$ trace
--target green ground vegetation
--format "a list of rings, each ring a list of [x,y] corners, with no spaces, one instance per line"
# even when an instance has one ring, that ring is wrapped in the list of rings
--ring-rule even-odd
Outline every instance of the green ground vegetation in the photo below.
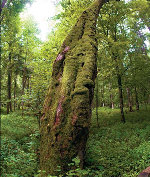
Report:
[[[106,177],[133,177],[138,176],[139,172],[149,166],[150,162],[150,150],[149,152],[150,146],[150,110],[146,110],[144,107],[141,111],[130,112],[126,113],[126,123],[124,124],[120,122],[120,117],[119,110],[117,109],[112,110],[108,108],[99,108],[99,120],[100,128],[98,128],[96,120],[95,111],[93,111],[93,117],[91,127],[90,136],[88,141],[87,152],[87,164],[90,168],[97,169],[101,175],[99,176]]]
[[[38,157],[39,137],[38,124],[36,118],[28,116],[26,116],[22,117],[21,112],[15,112],[8,115],[2,115],[1,120],[2,128],[1,126],[2,133],[1,142],[2,146],[1,150],[2,150],[1,154],[2,166],[2,172],[1,176],[4,177],[29,177],[34,176],[38,168]]]
[[[95,112],[95,108],[93,111],[93,117],[92,115],[90,134],[88,141],[87,148],[86,163],[86,167],[83,171],[78,167],[79,161],[78,159],[74,159],[72,164],[69,165],[74,166],[72,170],[67,173],[66,176],[83,176],[112,177],[134,177],[138,175],[140,171],[146,168],[150,163],[150,117],[150,107],[143,107],[140,111],[128,112],[126,114],[126,123],[124,124],[120,122],[120,116],[119,109],[114,109],[106,108],[99,107],[98,111],[99,115],[99,121],[100,127],[97,126],[97,121]],[[39,139],[38,122],[35,117],[27,116],[22,117],[21,112],[16,112],[8,115],[2,115],[2,158],[3,162],[2,171],[2,177],[25,177],[38,176],[38,156]]]

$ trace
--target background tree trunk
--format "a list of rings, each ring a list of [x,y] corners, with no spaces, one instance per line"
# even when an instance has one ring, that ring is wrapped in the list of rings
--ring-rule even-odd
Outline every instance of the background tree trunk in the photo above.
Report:
[[[101,107],[105,107],[105,103],[104,94],[105,90],[104,92],[104,81],[101,88],[101,99],[102,97],[101,103]]]
[[[122,82],[121,75],[119,74],[117,74],[118,83],[119,95],[120,105],[121,117],[121,121],[125,123],[124,109],[123,96],[122,86]]]
[[[114,109],[114,103],[113,98],[113,94],[110,94],[110,108],[113,109]]]
[[[119,94],[120,108],[121,116],[121,120],[124,124],[125,122],[124,109],[123,96],[122,81],[122,74],[120,72],[119,63],[118,56],[118,52],[113,53],[115,52],[111,53],[113,54],[113,60],[115,61],[116,65],[116,71],[118,86]],[[114,42],[117,42],[117,26],[115,26],[114,37]]]
[[[16,109],[16,91],[17,83],[16,79],[17,75],[14,79],[14,112]]]
[[[22,116],[24,116],[24,99],[23,98],[24,92],[26,85],[27,78],[26,75],[26,69],[24,66],[22,73],[23,78],[22,79],[22,100],[21,104],[22,110]]]
[[[112,88],[112,84],[111,81],[109,85],[110,99],[110,104],[109,105],[111,109],[114,109],[114,104],[113,97]]]
[[[56,170],[58,166],[61,167],[62,171],[61,173],[65,171],[69,168],[67,163],[70,163],[72,159],[78,155],[81,159],[81,166],[83,166],[84,156],[86,143],[88,136],[89,132],[89,128],[91,113],[91,105],[93,97],[94,89],[94,81],[96,77],[96,69],[97,47],[97,42],[95,34],[96,32],[96,23],[100,8],[104,2],[101,0],[96,0],[88,9],[84,11],[79,19],[68,35],[63,43],[59,53],[53,65],[52,79],[48,93],[44,105],[43,115],[41,119],[41,126],[40,131],[41,135],[40,158],[40,162],[41,170],[45,170],[46,174],[57,175],[60,173]]]
[[[9,62],[8,75],[7,85],[7,89],[8,93],[7,91],[8,96],[7,109],[7,114],[9,114],[10,110],[12,113],[12,108],[11,95],[11,79],[12,81],[11,76],[11,67],[10,69],[11,65],[10,67],[11,63],[11,51],[9,54]]]
[[[137,88],[135,86],[135,93],[136,105],[136,110],[139,110],[139,106],[138,95]]]
[[[132,112],[133,112],[132,105],[132,99],[131,95],[130,88],[125,89],[127,90],[128,103],[129,111]]]
[[[96,91],[95,89],[96,93],[95,95],[96,109],[96,116],[97,122],[97,126],[100,127],[99,122],[99,117],[98,110],[99,104],[98,97],[99,99],[98,94],[98,89],[99,91],[98,84],[98,78],[97,76],[96,83]]]

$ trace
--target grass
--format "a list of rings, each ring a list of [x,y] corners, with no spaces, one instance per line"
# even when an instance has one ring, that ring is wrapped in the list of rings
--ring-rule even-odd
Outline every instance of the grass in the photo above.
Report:
[[[125,124],[121,123],[120,118],[120,113],[118,109],[112,110],[108,108],[99,108],[99,121],[100,127],[97,126],[95,110],[94,109],[91,121],[91,125],[90,134],[87,145],[86,166],[88,167],[83,171],[78,168],[75,172],[68,172],[68,176],[73,176],[73,174],[77,174],[74,176],[97,177],[134,177],[138,176],[139,172],[146,168],[146,167],[150,166],[150,107],[147,111],[143,109],[137,112],[137,111],[130,113],[125,114],[126,120]],[[2,115],[2,154],[3,164],[2,171],[3,169],[2,177],[31,177],[36,175],[38,168],[37,150],[39,145],[39,136],[38,123],[36,118],[29,116],[24,116],[23,118],[19,112],[15,112],[8,115]]]
[[[2,172],[1,176],[4,177],[24,177],[35,176],[33,175],[37,172],[38,164],[37,154],[38,152],[38,139],[39,135],[38,124],[36,118],[27,116],[22,117],[19,112],[15,112],[8,115],[2,115],[1,120],[1,125],[2,125],[1,129],[2,137],[1,157],[2,161]]]
[[[86,162],[87,160],[87,166],[94,169],[99,171],[103,177],[134,177],[138,176],[139,172],[150,165],[150,110],[142,110],[138,112],[132,112],[126,114],[126,123],[124,124],[120,122],[120,113],[118,109],[112,110],[105,108],[99,108],[99,120],[100,128],[97,127],[96,117],[94,109],[93,116],[91,124],[90,136],[88,140]]]
[[[9,139],[13,139],[18,140],[22,139],[22,138],[30,135],[36,133],[34,132],[38,131],[38,123],[36,119],[36,118],[28,116],[21,116],[20,112],[15,112],[8,115],[2,115],[1,120],[2,128],[1,126],[2,132],[2,138],[5,137],[7,137]]]

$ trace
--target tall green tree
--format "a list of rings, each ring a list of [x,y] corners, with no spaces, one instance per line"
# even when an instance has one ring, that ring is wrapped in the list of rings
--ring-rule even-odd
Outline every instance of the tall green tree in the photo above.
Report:
[[[22,2],[18,1],[12,2],[7,1],[5,5],[2,10],[2,17],[1,15],[2,21],[2,41],[1,41],[3,49],[1,54],[2,60],[3,78],[2,82],[3,84],[2,88],[5,90],[3,92],[4,94],[6,89],[7,91],[7,99],[6,97],[3,99],[7,100],[7,113],[9,113],[9,111],[12,111],[12,99],[13,89],[14,89],[14,104],[16,104],[15,98],[16,99],[17,78],[18,75],[22,76],[20,70],[24,71],[23,66],[25,62],[27,53],[27,49],[24,49],[30,47],[30,52],[31,50],[31,45],[34,46],[33,43],[35,39],[30,40],[30,46],[25,45],[26,41],[25,36],[25,32],[23,35],[22,30],[28,28],[24,25],[23,24],[24,28],[21,28],[22,23],[19,14],[25,5],[25,3],[29,2],[31,1],[26,1]],[[7,76],[7,86],[4,81],[6,78],[6,74]],[[30,36],[28,32],[29,37],[27,37],[31,39],[31,34]],[[29,32],[33,34],[32,30]],[[13,88],[13,84],[14,84],[14,88]],[[32,26],[31,23],[30,26]],[[15,110],[15,105],[14,108]]]
[[[111,82],[111,87],[115,90],[118,85],[118,90],[122,90],[120,95],[122,95],[120,100],[124,99],[125,106],[128,101],[126,92],[126,88],[129,87],[132,93],[136,86],[136,94],[137,110],[139,106],[138,94],[137,91],[140,91],[139,88],[146,87],[144,90],[148,90],[146,85],[143,83],[139,85],[144,78],[147,78],[144,80],[148,80],[148,74],[147,72],[149,67],[148,60],[147,52],[147,48],[144,42],[146,39],[146,35],[141,31],[147,27],[147,23],[144,21],[142,21],[141,13],[141,9],[140,7],[142,2],[143,9],[146,14],[146,10],[148,7],[147,1],[140,2],[138,7],[138,1],[128,2],[130,3],[118,2],[113,1],[104,6],[101,12],[97,27],[98,27],[98,31],[99,35],[97,35],[99,43],[100,48],[98,53],[98,57],[99,61],[98,67],[100,71],[101,79],[99,80],[105,82],[105,96],[105,100],[108,100],[108,95],[110,87],[106,84]],[[121,87],[117,83],[120,79],[121,77]],[[145,68],[145,72],[140,69]],[[113,59],[115,55],[117,59]],[[146,91],[146,98],[148,92]],[[119,103],[115,98],[117,104]],[[148,11],[146,15],[148,17]],[[145,67],[145,63],[148,65]],[[113,94],[116,95],[116,92]],[[146,60],[143,58],[147,58]]]

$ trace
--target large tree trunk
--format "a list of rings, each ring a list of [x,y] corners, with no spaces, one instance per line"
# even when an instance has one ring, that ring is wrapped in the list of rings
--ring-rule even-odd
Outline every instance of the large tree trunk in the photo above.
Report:
[[[58,166],[62,168],[62,173],[68,169],[68,163],[70,163],[72,159],[78,155],[82,161],[84,157],[86,143],[88,136],[89,132],[89,128],[91,113],[91,104],[93,97],[94,86],[94,82],[96,75],[97,42],[95,34],[96,32],[96,23],[99,12],[99,10],[103,4],[103,0],[96,0],[88,9],[84,11],[71,31],[63,43],[59,53],[53,65],[52,79],[48,93],[44,104],[44,108],[43,115],[41,119],[41,126],[40,131],[41,135],[40,156],[40,162],[41,170],[45,170],[46,174],[57,175],[60,173],[56,170]]]

